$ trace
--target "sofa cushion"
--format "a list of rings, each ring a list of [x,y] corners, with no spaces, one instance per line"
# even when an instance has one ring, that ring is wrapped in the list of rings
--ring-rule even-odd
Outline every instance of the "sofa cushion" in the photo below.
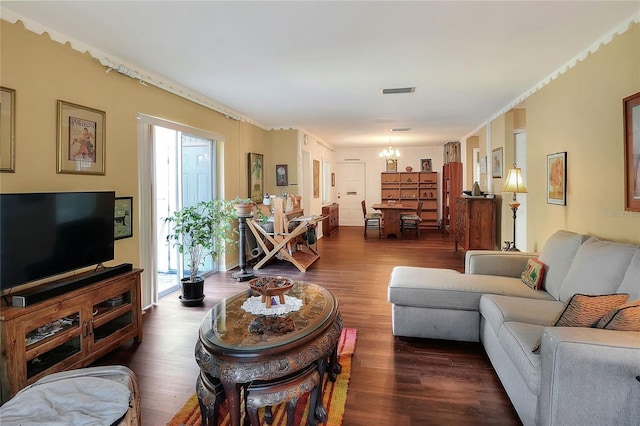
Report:
[[[624,304],[628,299],[628,294],[622,294],[600,295],[596,296],[592,295],[574,294],[566,304],[560,315],[553,325],[560,327],[594,327],[603,316],[613,309]]]
[[[545,292],[535,291],[521,282],[519,278],[482,275],[463,274],[453,270],[400,266],[394,268],[391,274],[388,292],[388,301],[397,305],[444,309],[478,310],[480,298],[484,293],[510,295],[520,297],[548,300],[553,299]]]
[[[538,259],[546,265],[545,275],[543,282],[543,288],[556,299],[559,300],[560,289],[562,282],[566,275],[576,254],[579,247],[588,236],[567,231],[560,230],[551,235],[545,243]]]
[[[571,298],[565,305],[558,317],[551,326],[558,327],[595,327],[599,320],[611,310],[624,304],[628,299],[628,294],[592,295],[575,294]],[[540,338],[532,351],[537,354],[540,350]]]
[[[497,336],[503,323],[508,322],[520,322],[545,326],[549,326],[557,317],[564,307],[564,303],[554,300],[541,300],[507,296],[486,294],[481,297],[479,309],[482,316],[491,327]]]
[[[618,293],[625,293],[629,294],[631,300],[640,299],[640,248],[637,248],[624,277],[622,282],[616,291]]]
[[[640,332],[640,300],[635,300],[635,301],[627,303],[612,310],[603,316],[597,324],[595,328],[625,331],[636,331]]]
[[[541,290],[543,277],[544,277],[544,264],[536,258],[532,258],[527,261],[527,265],[521,275],[521,280],[527,285],[535,290]]]
[[[591,237],[580,246],[562,283],[560,289],[559,300],[566,301],[573,295],[577,293],[598,295],[615,293],[621,283],[630,264],[631,260],[638,248],[627,244],[599,240],[595,237]]]
[[[505,322],[500,331],[498,338],[500,344],[533,395],[539,395],[540,385],[540,375],[541,371],[540,362],[540,356],[531,352],[541,336],[545,326],[518,322]]]

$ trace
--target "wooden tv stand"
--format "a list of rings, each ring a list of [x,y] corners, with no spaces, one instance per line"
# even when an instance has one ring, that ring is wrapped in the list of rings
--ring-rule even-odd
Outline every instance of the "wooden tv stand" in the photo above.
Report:
[[[1,400],[2,404],[24,387],[51,373],[85,367],[132,338],[136,342],[142,341],[142,316],[140,276],[143,270],[136,269],[25,307],[3,307],[0,313],[0,330],[1,352],[0,362]]]

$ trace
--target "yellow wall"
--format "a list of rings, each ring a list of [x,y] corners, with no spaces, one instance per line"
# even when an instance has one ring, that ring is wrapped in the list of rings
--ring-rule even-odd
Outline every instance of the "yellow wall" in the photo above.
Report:
[[[286,141],[291,140],[290,131],[267,131],[250,124],[233,120],[209,109],[155,87],[142,85],[137,81],[113,71],[107,73],[97,60],[51,40],[47,35],[38,35],[24,29],[21,23],[12,24],[0,20],[0,57],[0,85],[16,90],[16,156],[15,173],[0,173],[0,191],[4,193],[18,192],[104,190],[115,190],[117,196],[134,196],[134,202],[145,194],[138,194],[137,114],[141,113],[222,135],[224,139],[224,196],[228,199],[247,196],[247,152],[264,153],[265,169],[271,173],[275,162],[270,145],[282,132]],[[106,112],[106,172],[104,176],[56,174],[56,105],[58,99],[86,106]],[[139,228],[134,223],[134,237],[116,241],[114,264],[127,262],[139,265],[138,243]],[[226,258],[227,265],[237,263],[237,255],[232,254]],[[266,175],[265,186],[270,178],[275,186],[275,177]]]
[[[640,244],[640,213],[624,212],[624,160],[622,98],[640,91],[640,25],[634,25],[630,30],[619,36],[577,65],[528,98],[526,112],[528,161],[528,250],[539,250],[546,239],[557,229],[565,229],[616,240]],[[567,151],[567,206],[550,205],[546,203],[546,155],[562,151]]]

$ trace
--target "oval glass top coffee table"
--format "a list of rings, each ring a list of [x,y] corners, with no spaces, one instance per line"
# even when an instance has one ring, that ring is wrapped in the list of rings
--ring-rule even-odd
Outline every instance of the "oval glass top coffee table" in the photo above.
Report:
[[[249,289],[226,298],[212,308],[201,323],[195,351],[196,359],[201,371],[197,387],[200,406],[203,411],[203,423],[216,419],[219,402],[226,396],[232,425],[240,426],[240,390],[254,381],[272,381],[295,374],[316,362],[320,376],[320,390],[325,369],[333,380],[340,371],[336,351],[339,338],[343,327],[337,299],[329,291],[318,285],[297,281],[285,296],[285,306],[274,303],[270,309],[260,302],[260,296]],[[318,420],[323,421],[327,418],[319,396],[315,413]]]

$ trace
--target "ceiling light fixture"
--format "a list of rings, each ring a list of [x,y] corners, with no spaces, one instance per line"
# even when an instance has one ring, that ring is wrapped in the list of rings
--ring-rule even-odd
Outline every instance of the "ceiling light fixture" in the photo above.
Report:
[[[381,92],[383,94],[399,94],[410,93],[414,93],[416,88],[414,87],[407,87],[403,88],[398,88],[382,89]]]
[[[383,150],[379,155],[381,158],[385,158],[387,160],[394,160],[398,159],[399,156],[400,158],[400,152],[396,149],[392,148],[391,144],[387,149]]]
[[[409,127],[405,128],[391,128],[390,131],[393,132],[406,132],[411,130],[411,128],[407,128]]]

